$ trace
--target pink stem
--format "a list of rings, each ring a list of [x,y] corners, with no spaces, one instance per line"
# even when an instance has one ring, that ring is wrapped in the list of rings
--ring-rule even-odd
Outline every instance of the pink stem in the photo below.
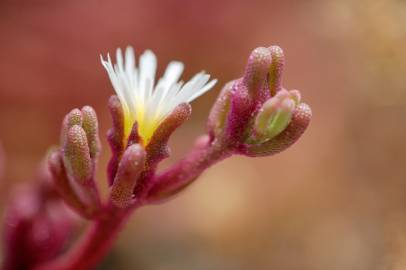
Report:
[[[202,136],[197,142],[194,149],[188,153],[186,157],[163,172],[154,177],[151,182],[151,186],[147,199],[149,203],[155,203],[160,201],[182,189],[195,180],[204,170],[218,162],[232,155],[232,153],[223,142],[217,141],[210,141],[209,136]]]
[[[34,268],[36,270],[84,270],[93,269],[97,264],[107,253],[110,249],[117,235],[130,215],[136,207],[127,210],[113,209],[109,213],[109,214],[93,222],[82,237],[67,253],[49,262],[40,265]]]

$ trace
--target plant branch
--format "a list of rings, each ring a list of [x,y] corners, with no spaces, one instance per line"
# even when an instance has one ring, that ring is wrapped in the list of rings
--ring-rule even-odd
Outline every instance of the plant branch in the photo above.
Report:
[[[109,213],[91,223],[81,238],[70,248],[68,252],[53,260],[35,267],[34,270],[85,270],[92,269],[95,267],[111,248],[118,234],[127,220],[129,216],[133,213],[137,206],[123,210],[118,209],[111,206]]]
[[[216,139],[212,140],[208,135],[204,135],[197,139],[194,147],[184,158],[161,173],[156,175],[151,181],[151,187],[149,191],[147,199],[149,203],[157,203],[180,191],[191,183],[206,169],[216,163],[232,155],[233,152],[229,146],[221,141]]]

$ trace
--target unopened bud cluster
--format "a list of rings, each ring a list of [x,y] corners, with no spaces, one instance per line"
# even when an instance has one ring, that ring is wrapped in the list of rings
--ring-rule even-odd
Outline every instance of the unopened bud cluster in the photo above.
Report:
[[[214,139],[222,141],[233,153],[251,156],[259,156],[270,155],[282,151],[295,142],[302,134],[307,127],[311,118],[311,111],[309,106],[301,102],[301,93],[297,90],[288,90],[282,87],[282,76],[285,60],[282,49],[277,46],[272,46],[268,48],[261,47],[254,50],[250,55],[243,77],[227,84],[223,89],[213,107],[209,117],[208,127],[211,135]]]
[[[75,109],[65,116],[62,124],[60,148],[51,153],[49,159],[49,168],[55,182],[55,186],[67,204],[74,208],[80,215],[89,218],[93,217],[101,211],[101,203],[96,182],[94,177],[97,163],[97,159],[100,149],[100,144],[98,134],[98,123],[95,111],[90,106],[84,106],[81,110]]]

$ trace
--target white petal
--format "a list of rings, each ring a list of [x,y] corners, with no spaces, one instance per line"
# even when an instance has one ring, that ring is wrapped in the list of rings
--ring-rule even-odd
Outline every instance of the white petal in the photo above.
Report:
[[[203,87],[201,88],[197,91],[195,93],[192,97],[189,98],[187,102],[190,102],[194,100],[202,95],[211,89],[217,82],[217,80],[215,79],[213,80],[212,80]]]
[[[145,103],[149,99],[152,94],[152,89],[154,84],[154,80],[156,71],[157,62],[155,54],[151,51],[147,50],[141,55],[140,60],[140,68],[139,89],[141,98]]]
[[[181,99],[181,102],[188,102],[189,98],[193,96],[209,79],[210,76],[201,72],[197,74],[183,87],[178,95],[177,99]]]
[[[122,70],[123,68],[123,58],[122,53],[120,48],[119,47],[116,51],[116,59],[117,63],[116,66],[120,67],[118,68]]]
[[[166,69],[163,79],[164,79],[166,84],[170,87],[179,80],[184,68],[184,64],[181,62],[175,61],[171,61],[173,62],[170,62]]]
[[[128,76],[130,77],[135,67],[135,55],[134,50],[132,47],[128,46],[126,49],[125,56],[125,68],[127,75]]]

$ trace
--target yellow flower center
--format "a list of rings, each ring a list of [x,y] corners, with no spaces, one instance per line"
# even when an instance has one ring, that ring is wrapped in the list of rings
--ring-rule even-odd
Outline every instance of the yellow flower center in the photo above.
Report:
[[[136,121],[137,123],[138,130],[138,134],[142,139],[142,143],[145,147],[149,143],[155,131],[158,127],[161,122],[156,119],[145,119],[145,108],[140,106],[139,106],[136,114],[131,113],[128,109],[124,108],[124,132],[125,140],[127,140],[131,132],[133,126]]]

